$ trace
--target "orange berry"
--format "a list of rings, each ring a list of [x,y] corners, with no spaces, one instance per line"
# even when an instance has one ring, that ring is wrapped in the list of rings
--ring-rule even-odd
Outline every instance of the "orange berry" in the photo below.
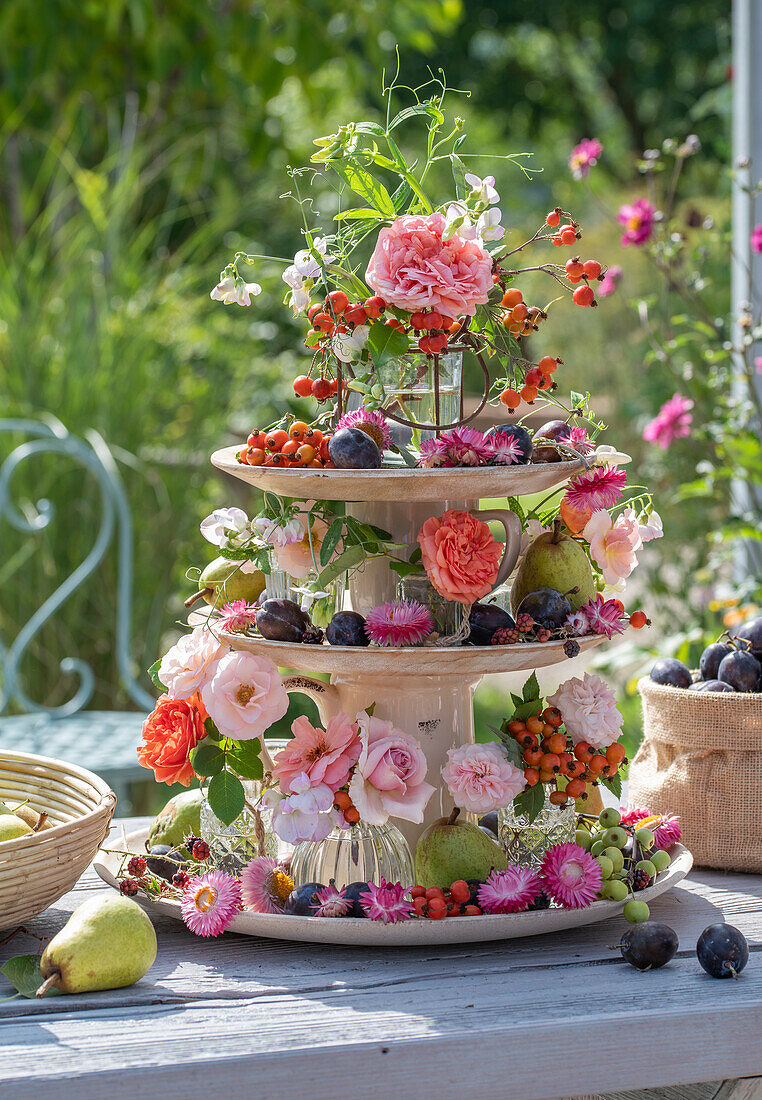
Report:
[[[319,312],[313,319],[313,323],[314,329],[322,333],[332,333],[335,328],[335,323],[333,318],[330,313],[324,312]]]
[[[441,888],[437,887],[431,887],[425,890],[425,894],[426,898],[430,901],[437,898],[444,900],[444,892]]]
[[[523,301],[523,296],[521,291],[516,288],[510,288],[505,291],[502,300],[502,305],[507,308],[513,308]]]
[[[560,219],[560,210],[557,208],[547,214],[545,221],[548,226],[553,227],[559,225]]]
[[[344,818],[347,823],[352,824],[357,824],[360,820],[360,814],[356,807],[352,806],[344,811]]]
[[[532,367],[526,372],[525,379],[525,384],[528,386],[537,388],[543,380],[543,373],[536,367]]]
[[[585,790],[585,782],[580,778],[572,778],[567,784],[565,790],[569,797],[575,799],[581,797]]]
[[[310,396],[312,389],[312,381],[307,375],[301,375],[296,378],[293,383],[294,392],[299,396],[304,397]]]
[[[575,245],[577,237],[576,232],[572,226],[565,226],[560,229],[559,235],[561,239],[561,243],[568,246]]]
[[[581,761],[576,759],[572,759],[567,768],[567,773],[570,778],[575,778],[583,775],[586,769],[585,764]]]
[[[536,748],[538,741],[537,736],[526,731],[524,733],[517,735],[517,742],[525,749]]]
[[[526,722],[526,727],[529,732],[539,735],[543,732],[543,723],[540,718],[533,714]]]
[[[549,706],[543,710],[542,715],[543,720],[557,728],[564,722],[560,711],[557,707]]]
[[[265,443],[266,449],[271,452],[280,452],[285,444],[289,441],[289,436],[284,430],[280,429],[267,434]]]
[[[291,439],[295,441],[301,441],[305,438],[306,434],[310,429],[308,425],[304,422],[296,420],[291,426],[288,433]],[[310,392],[311,390],[311,382],[310,384]]]
[[[301,444],[295,440],[292,439],[285,443],[280,452],[281,455],[285,456],[294,462]]]
[[[554,805],[564,805],[569,800],[569,796],[566,791],[555,790],[550,793],[549,798],[550,803]]]
[[[566,736],[559,732],[555,732],[548,739],[548,748],[550,753],[559,754],[564,752],[566,747]]]
[[[352,799],[346,791],[338,790],[334,796],[334,805],[341,810],[348,810],[352,805]]]
[[[528,312],[528,308],[523,301],[517,304],[511,311],[512,320],[517,323],[521,323],[526,319]]]
[[[552,375],[557,369],[559,362],[556,358],[546,355],[541,358],[537,365],[538,368],[541,373],[547,375]]]
[[[516,735],[525,731],[527,727],[523,721],[514,719],[508,722],[508,730],[511,734]]]
[[[593,290],[587,285],[577,287],[573,294],[573,302],[579,306],[586,307],[592,306],[595,302],[595,295]]]
[[[543,320],[547,319],[547,315],[544,310],[536,306],[531,306],[528,310],[528,316],[527,321],[531,323],[535,329]]]
[[[601,274],[601,264],[595,260],[588,260],[583,264],[584,274],[590,279],[598,279]]]
[[[467,883],[463,880],[457,880],[451,884],[450,891],[451,898],[456,902],[461,903],[465,903],[470,898],[471,890]]]
[[[521,401],[521,397],[515,389],[509,388],[500,393],[500,401],[508,408],[512,410],[518,407]]]
[[[520,394],[521,398],[529,404],[533,403],[536,398],[537,398],[539,391],[537,387],[527,386],[526,385],[521,388]]]
[[[480,907],[476,905],[470,904],[464,907],[464,911],[463,915],[470,916],[475,916],[482,915],[482,911]]]
[[[556,235],[551,238],[552,242],[555,247],[560,247],[564,243],[559,235]]]
[[[576,758],[586,764],[590,762],[594,756],[594,752],[589,744],[585,741],[579,741],[574,748],[574,754]]]
[[[260,466],[264,464],[267,458],[266,453],[262,448],[248,448],[246,452],[246,461],[249,465]]]
[[[629,621],[631,626],[636,629],[641,629],[650,623],[650,621],[642,610],[637,610],[631,614]]]
[[[539,749],[535,747],[524,750],[523,760],[529,767],[534,768],[540,764],[545,754]]]
[[[308,464],[313,461],[316,456],[317,451],[314,447],[308,444],[302,444],[298,449],[297,453],[299,460],[306,464]]]
[[[606,748],[606,758],[609,764],[617,765],[623,762],[626,755],[626,751],[623,745],[619,742],[614,742]]]
[[[529,767],[524,770],[524,777],[528,787],[536,786],[540,779],[540,773],[535,767]]]
[[[540,761],[541,769],[544,771],[557,772],[560,768],[561,761],[558,755],[554,753],[545,753]]]
[[[577,259],[569,259],[565,265],[565,270],[568,278],[579,279],[584,273],[584,269],[582,263]]]
[[[539,772],[540,778],[540,782],[544,783],[548,783],[553,781],[556,777],[556,773],[548,770],[540,769]]]
[[[608,763],[605,755],[596,753],[590,760],[587,767],[589,774],[595,778],[600,775],[607,766]]]
[[[428,904],[428,914],[430,918],[435,920],[444,919],[447,915],[447,905],[443,897],[433,897]]]
[[[348,296],[342,291],[338,290],[330,293],[325,300],[325,308],[328,309],[330,308],[336,316],[343,315],[349,304]]]
[[[412,899],[412,903],[416,913],[419,916],[424,916],[427,905],[425,897],[417,896]]]

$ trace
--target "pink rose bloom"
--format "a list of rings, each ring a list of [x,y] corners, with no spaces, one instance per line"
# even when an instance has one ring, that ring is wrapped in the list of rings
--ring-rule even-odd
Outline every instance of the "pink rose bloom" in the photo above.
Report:
[[[442,769],[442,776],[457,807],[473,813],[483,814],[505,807],[525,789],[526,781],[522,771],[507,760],[505,754],[496,742],[482,744],[468,744],[449,750],[446,764]]]
[[[228,651],[205,625],[199,625],[189,634],[184,635],[163,657],[158,672],[158,678],[165,687],[170,697],[176,699],[187,699],[203,686],[214,673],[217,661]]]
[[[590,168],[596,164],[603,151],[603,146],[598,139],[584,138],[578,145],[573,148],[569,157],[569,166],[574,179],[579,179],[589,176]]]
[[[605,682],[596,675],[585,673],[583,679],[572,678],[560,685],[555,694],[547,699],[549,705],[557,707],[560,711],[567,731],[575,745],[586,740],[593,748],[604,749],[619,739],[624,719],[617,707],[615,695]]]
[[[762,253],[762,224],[759,224],[754,227],[751,234],[750,241],[752,251],[756,253]]]
[[[631,244],[641,245],[647,242],[652,236],[656,211],[652,204],[646,199],[640,199],[632,204],[623,204],[620,208],[616,219],[626,228],[621,238],[621,245],[626,246]]]
[[[383,721],[362,712],[358,717],[362,749],[348,791],[363,821],[377,825],[385,824],[391,815],[416,823],[422,823],[425,808],[435,788],[425,781],[427,766],[425,754],[416,740],[394,727],[392,723]]]
[[[246,740],[262,736],[271,725],[285,715],[288,707],[288,698],[278,669],[271,660],[243,652],[230,652],[218,662],[212,678],[202,685],[201,696],[206,709],[221,733],[237,740]]]
[[[310,573],[315,571],[320,569],[320,550],[323,538],[327,529],[327,524],[319,517],[313,516],[312,529],[312,546],[311,548],[306,518],[299,518],[296,522],[300,523],[302,532],[300,537],[281,546],[275,545],[273,551],[278,567],[292,577],[297,579],[306,577]]]
[[[608,512],[602,510],[594,512],[582,531],[582,536],[590,545],[591,556],[598,565],[607,584],[616,585],[619,580],[629,576],[637,564],[636,552],[642,544],[637,521],[620,514],[614,524]]]
[[[417,537],[421,549],[423,566],[433,586],[445,599],[469,605],[477,601],[493,589],[504,548],[494,539],[487,523],[464,511],[448,510],[440,517],[430,517],[423,525]]]
[[[661,407],[657,416],[648,423],[643,430],[642,437],[645,441],[656,444],[660,449],[665,450],[678,438],[683,438],[689,435],[692,422],[692,416],[689,410],[693,408],[694,402],[677,393]]]
[[[346,783],[351,769],[357,761],[361,748],[357,725],[343,712],[329,719],[326,730],[313,726],[305,716],[298,717],[292,724],[293,740],[275,756],[273,772],[283,793],[291,795],[293,781],[298,775],[306,774],[312,787],[324,784],[334,793]]]
[[[381,230],[366,273],[366,282],[387,303],[407,311],[435,310],[448,317],[473,316],[477,305],[486,304],[492,285],[492,258],[477,241],[464,239],[456,233],[443,241],[446,219],[440,212],[428,215],[408,215],[397,218],[392,225]]]

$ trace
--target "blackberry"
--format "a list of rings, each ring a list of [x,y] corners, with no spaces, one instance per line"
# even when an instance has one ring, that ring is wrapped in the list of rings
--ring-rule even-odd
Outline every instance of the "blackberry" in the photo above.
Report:
[[[315,644],[319,645],[323,643],[324,638],[324,634],[323,630],[314,626],[310,626],[305,630],[300,642],[304,644]]]
[[[651,880],[647,872],[641,869],[634,872],[632,883],[633,889],[635,892],[643,890],[649,886]]]
[[[133,878],[125,878],[120,883],[120,887],[119,887],[121,894],[127,897],[135,896],[138,892],[139,886],[138,882]]]
[[[575,641],[570,639],[565,642],[563,648],[565,653],[568,658],[576,657],[580,651],[580,645]]]
[[[145,859],[140,856],[132,856],[127,865],[127,870],[130,875],[136,878],[140,878],[144,876],[147,870],[147,864]]]
[[[191,853],[194,859],[198,861],[204,861],[208,859],[210,854],[209,844],[205,840],[199,839],[195,839],[191,848]]]
[[[190,880],[190,876],[184,871],[178,871],[173,877],[172,881],[173,885],[179,889],[184,890],[187,884]]]
[[[192,853],[194,845],[198,842],[202,842],[200,838],[190,835],[185,840],[185,845],[188,851]]]
[[[533,617],[527,613],[522,613],[516,616],[516,626],[519,631],[523,633],[531,631],[535,624]]]
[[[513,628],[502,628],[495,631],[491,639],[491,644],[496,645],[506,645],[518,642],[520,638],[519,630],[514,626]]]
[[[547,642],[551,637],[552,632],[549,628],[545,627],[538,627],[536,634],[538,642],[543,643]]]

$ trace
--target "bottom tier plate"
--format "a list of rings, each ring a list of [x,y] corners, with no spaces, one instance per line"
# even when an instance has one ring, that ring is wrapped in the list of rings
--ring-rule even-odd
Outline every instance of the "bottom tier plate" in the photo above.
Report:
[[[450,917],[442,921],[414,919],[389,925],[367,919],[306,917],[243,912],[234,919],[229,931],[244,935],[284,940],[382,948],[386,947],[429,946],[511,939],[562,931],[602,921],[620,915],[625,903],[599,901],[581,910],[552,909],[514,914],[464,917]],[[680,844],[671,850],[672,862],[650,887],[638,893],[638,899],[648,902],[677,885],[688,873],[694,861],[691,853]],[[94,863],[94,868],[103,880],[113,887],[118,887],[116,876],[120,866],[120,856],[100,852]],[[180,902],[175,900],[151,901],[139,895],[135,898],[149,914],[156,913],[182,920]],[[145,829],[127,836],[129,850],[138,853],[144,850],[147,833]]]

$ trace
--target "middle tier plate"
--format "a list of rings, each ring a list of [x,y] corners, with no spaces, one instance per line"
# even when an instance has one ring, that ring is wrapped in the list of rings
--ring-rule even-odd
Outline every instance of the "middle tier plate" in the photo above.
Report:
[[[302,469],[281,469],[277,467],[251,466],[239,463],[236,456],[242,447],[234,445],[212,453],[211,462],[215,467],[261,489],[291,498],[309,500],[434,502],[438,501],[471,500],[527,495],[546,491],[562,483],[585,468],[583,460],[496,467],[464,467],[441,469],[421,469],[388,467],[376,470]]]

